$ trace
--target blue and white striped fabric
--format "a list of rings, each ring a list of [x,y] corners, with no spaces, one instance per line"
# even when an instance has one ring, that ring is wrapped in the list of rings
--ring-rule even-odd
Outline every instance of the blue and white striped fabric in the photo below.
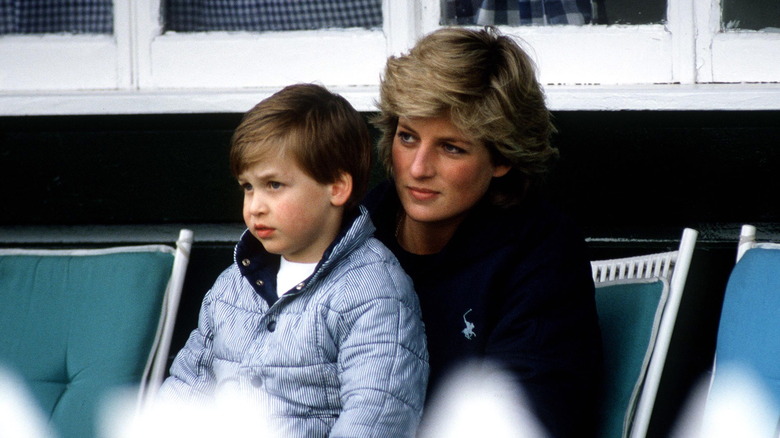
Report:
[[[96,34],[113,34],[113,0],[107,0],[0,0],[0,35],[7,34],[33,34],[56,33]]]
[[[311,277],[277,299],[274,264],[266,262],[276,257],[262,251],[258,241],[247,232],[237,246],[235,263],[223,272],[204,299],[198,326],[174,361],[170,374],[159,392],[163,400],[207,401],[225,390],[258,401],[258,413],[270,413],[270,422],[280,437],[360,436],[365,437],[413,437],[421,415],[428,377],[428,356],[419,305],[412,283],[390,251],[372,236],[374,228],[365,209],[348,230],[324,257]]]
[[[353,27],[374,28],[382,26],[382,0],[195,0],[166,0],[165,5],[166,30],[183,32],[208,31],[282,31]]]
[[[590,23],[593,18],[591,0],[446,0],[442,20],[442,24],[457,24],[466,25],[470,24],[487,25],[561,25],[565,24],[574,25],[580,25]]]

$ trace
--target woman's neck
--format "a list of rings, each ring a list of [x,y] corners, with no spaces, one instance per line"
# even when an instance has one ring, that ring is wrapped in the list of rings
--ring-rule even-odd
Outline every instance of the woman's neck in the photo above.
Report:
[[[413,254],[422,255],[426,255],[438,253],[444,248],[454,235],[457,228],[463,220],[463,216],[440,222],[422,222],[416,221],[410,218],[402,211],[396,229],[396,238],[400,246],[405,250]]]

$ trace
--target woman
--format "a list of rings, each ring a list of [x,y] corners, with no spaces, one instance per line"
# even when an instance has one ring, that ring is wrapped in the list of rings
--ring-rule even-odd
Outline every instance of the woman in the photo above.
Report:
[[[554,129],[531,61],[514,41],[490,28],[478,31],[461,28],[443,28],[425,37],[406,55],[389,58],[381,86],[380,115],[373,121],[382,132],[378,153],[393,178],[374,189],[366,201],[377,229],[376,236],[391,248],[414,281],[421,304],[428,340],[431,370],[429,394],[435,395],[436,385],[452,368],[475,359],[492,361],[508,370],[518,381],[535,412],[552,436],[592,436],[601,360],[601,346],[590,269],[584,242],[573,224],[539,195],[539,183],[558,154],[548,141]]]

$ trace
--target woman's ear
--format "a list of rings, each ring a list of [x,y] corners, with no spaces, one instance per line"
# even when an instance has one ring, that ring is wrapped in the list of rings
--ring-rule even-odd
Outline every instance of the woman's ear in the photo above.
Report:
[[[330,184],[330,196],[331,204],[337,207],[341,207],[345,205],[349,199],[352,193],[352,184],[353,182],[351,174],[345,172],[341,172],[338,178],[334,182]]]
[[[495,167],[494,165],[493,177],[501,177],[505,175],[511,170],[511,166],[507,165],[496,165]]]

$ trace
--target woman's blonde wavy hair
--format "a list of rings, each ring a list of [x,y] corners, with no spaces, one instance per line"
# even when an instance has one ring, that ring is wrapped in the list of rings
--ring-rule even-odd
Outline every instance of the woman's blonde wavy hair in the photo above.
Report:
[[[440,29],[422,38],[408,54],[388,59],[380,87],[379,114],[371,120],[382,133],[378,146],[379,157],[388,172],[392,171],[391,151],[399,117],[416,118],[448,116],[454,125],[471,140],[484,144],[488,149],[495,164],[509,164],[512,169],[507,175],[493,180],[487,194],[494,205],[511,205],[520,201],[532,185],[541,181],[558,156],[558,151],[550,145],[550,137],[554,130],[543,92],[537,80],[533,62],[514,40],[491,27],[478,30],[452,27]]]

